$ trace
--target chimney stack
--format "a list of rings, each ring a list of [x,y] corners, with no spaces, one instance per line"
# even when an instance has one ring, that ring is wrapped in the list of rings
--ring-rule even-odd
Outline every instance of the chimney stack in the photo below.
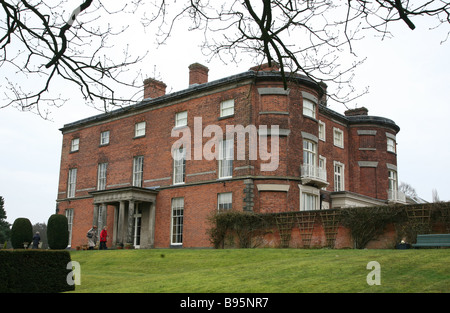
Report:
[[[189,86],[194,85],[202,84],[208,82],[208,73],[209,69],[205,66],[201,64],[198,63],[194,63],[189,66]]]
[[[160,97],[161,96],[165,95],[166,89],[166,84],[160,81],[150,78],[148,78],[144,80],[144,99],[146,99],[151,98],[151,99]]]
[[[280,66],[278,62],[272,61],[270,66],[269,67],[269,63],[266,63],[255,66],[250,68],[250,70],[258,72],[259,71],[278,71],[280,70]]]
[[[364,107],[360,107],[362,108],[351,109],[344,112],[345,116],[355,116],[368,115],[368,109]]]
[[[327,106],[327,85],[323,82],[322,81],[318,83],[318,84],[321,90],[321,94],[319,100],[319,104],[324,105],[322,106]]]

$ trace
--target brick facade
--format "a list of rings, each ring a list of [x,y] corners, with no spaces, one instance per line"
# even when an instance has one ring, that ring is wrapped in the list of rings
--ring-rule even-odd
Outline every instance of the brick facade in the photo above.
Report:
[[[326,107],[326,87],[298,74],[288,77],[288,89],[284,89],[278,66],[253,68],[246,72],[208,83],[208,68],[196,62],[189,67],[189,89],[165,95],[166,84],[152,79],[144,80],[144,99],[141,103],[65,125],[61,130],[63,135],[59,185],[57,202],[59,212],[70,217],[72,228],[70,246],[74,247],[86,244],[86,233],[93,224],[109,227],[108,247],[122,243],[130,243],[144,248],[155,247],[210,247],[208,218],[220,208],[259,212],[275,212],[324,209],[355,205],[385,204],[401,200],[396,189],[397,171],[395,137],[400,128],[392,121],[385,118],[369,116],[366,109],[348,110],[344,116]],[[233,133],[233,159],[230,173],[223,165],[229,163],[216,159],[211,153],[219,153],[219,142],[213,140]],[[184,142],[186,162],[175,162],[171,153],[181,145],[176,143]],[[245,130],[245,145],[239,148],[239,129]],[[257,150],[251,150],[253,138],[257,138]],[[237,155],[244,150],[243,158]]]

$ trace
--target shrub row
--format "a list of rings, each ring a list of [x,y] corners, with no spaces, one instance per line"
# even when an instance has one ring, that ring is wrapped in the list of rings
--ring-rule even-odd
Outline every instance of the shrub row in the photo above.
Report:
[[[70,253],[64,250],[56,251],[28,250],[0,250],[0,293],[51,293],[69,291],[74,290],[76,286],[67,284],[67,277],[72,269],[67,269],[67,265],[71,260]]]

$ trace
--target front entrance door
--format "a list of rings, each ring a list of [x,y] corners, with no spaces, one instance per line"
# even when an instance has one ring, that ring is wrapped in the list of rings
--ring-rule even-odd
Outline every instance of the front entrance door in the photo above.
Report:
[[[139,249],[140,247],[141,226],[142,213],[142,209],[141,209],[139,204],[137,204],[135,208],[134,215],[132,235],[133,233],[133,244],[136,249]]]

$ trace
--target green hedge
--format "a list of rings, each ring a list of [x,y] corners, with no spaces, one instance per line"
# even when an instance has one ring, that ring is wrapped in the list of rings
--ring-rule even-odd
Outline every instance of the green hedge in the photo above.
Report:
[[[69,240],[68,223],[68,218],[64,215],[58,214],[54,214],[49,217],[47,225],[47,236],[48,242],[50,249],[65,249],[68,245]]]
[[[75,285],[69,285],[67,282],[67,276],[72,271],[67,269],[67,264],[72,261],[68,251],[19,250],[2,250],[0,253],[0,293],[49,293],[70,291],[75,289]]]

